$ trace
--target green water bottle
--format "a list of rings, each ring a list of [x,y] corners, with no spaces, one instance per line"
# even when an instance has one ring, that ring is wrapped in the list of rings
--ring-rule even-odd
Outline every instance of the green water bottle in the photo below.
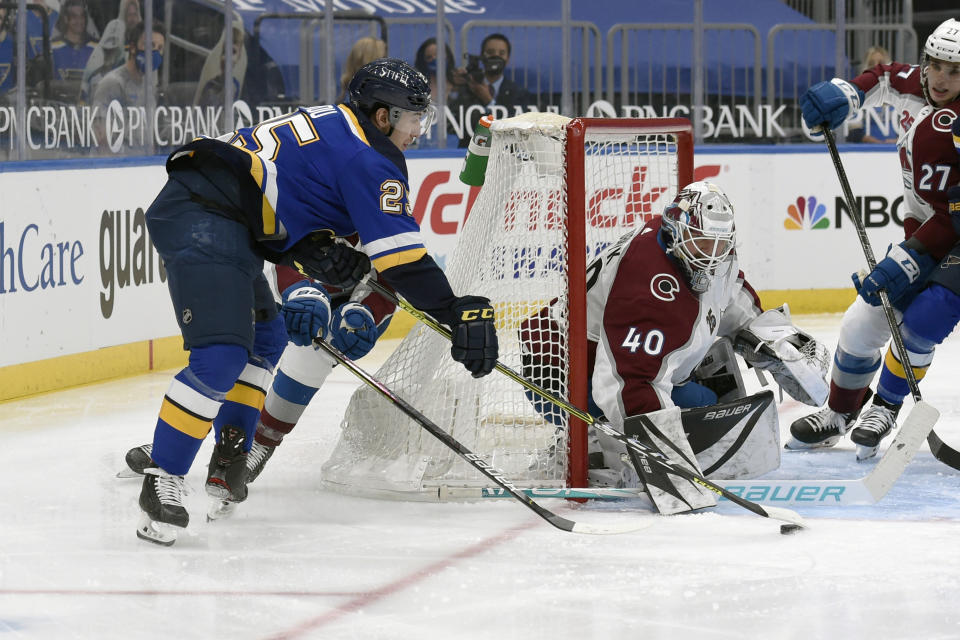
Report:
[[[471,186],[483,186],[489,155],[491,134],[489,128],[494,119],[492,115],[485,115],[479,120],[469,144],[460,175],[460,180],[464,183]]]

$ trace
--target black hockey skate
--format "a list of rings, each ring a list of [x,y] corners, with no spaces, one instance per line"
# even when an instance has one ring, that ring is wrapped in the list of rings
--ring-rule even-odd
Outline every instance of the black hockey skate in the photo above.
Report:
[[[144,469],[144,478],[139,503],[142,513],[137,532],[139,538],[169,547],[176,541],[177,532],[175,528],[185,528],[189,521],[189,516],[182,502],[184,490],[184,477],[170,474],[154,465]]]
[[[117,477],[133,477],[142,476],[146,468],[151,467],[155,465],[151,457],[152,451],[152,443],[146,444],[134,447],[126,453],[125,458],[126,468],[117,473]]]
[[[857,461],[863,461],[876,456],[881,440],[892,432],[896,425],[896,420],[902,404],[890,404],[878,396],[875,396],[872,404],[864,413],[858,424],[851,433],[851,440],[857,444]]]
[[[208,512],[208,521],[228,517],[234,511],[236,504],[246,500],[248,493],[247,484],[248,480],[247,453],[243,448],[245,433],[236,426],[226,425],[221,430],[220,441],[215,445],[208,468],[206,483],[206,493],[215,500]]]
[[[787,450],[795,450],[831,447],[838,443],[844,434],[852,427],[860,413],[860,409],[850,413],[839,413],[831,409],[829,405],[814,413],[798,419],[793,422],[790,427],[791,439],[784,445]],[[868,401],[873,393],[868,389],[865,394],[862,406]]]
[[[276,446],[264,445],[254,441],[250,451],[247,456],[246,465],[248,471],[247,484],[253,483],[255,479],[259,476],[266,464],[275,451]]]

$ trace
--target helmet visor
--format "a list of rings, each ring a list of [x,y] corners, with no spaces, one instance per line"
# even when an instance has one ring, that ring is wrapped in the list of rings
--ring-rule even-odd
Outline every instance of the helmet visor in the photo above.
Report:
[[[432,125],[436,119],[436,107],[431,103],[423,111],[411,111],[394,107],[390,108],[390,122],[393,128],[402,134],[416,137],[424,134]]]

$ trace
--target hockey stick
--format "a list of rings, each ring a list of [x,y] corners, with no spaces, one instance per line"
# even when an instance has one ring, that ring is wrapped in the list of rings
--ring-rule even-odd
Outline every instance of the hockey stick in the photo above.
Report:
[[[917,381],[903,342],[902,335],[886,291],[881,288],[879,295],[893,343],[900,358],[910,391],[915,403],[904,423],[904,427],[912,421],[917,421],[926,429],[924,433],[934,457],[955,469],[960,469],[960,454],[947,446],[932,430],[940,414],[937,409],[922,400]],[[821,128],[832,160],[865,257],[870,271],[876,267],[876,260],[868,237],[841,160],[832,130],[825,123]]]
[[[596,525],[573,521],[562,517],[542,507],[504,477],[504,473],[487,463],[479,456],[475,454],[375,378],[362,369],[335,347],[320,339],[315,339],[314,344],[325,351],[362,381],[379,393],[405,414],[517,500],[522,503],[556,528],[569,532],[602,535],[628,533],[650,527],[650,522],[610,526]]]
[[[769,506],[763,506],[743,498],[704,478],[684,468],[667,461],[660,453],[632,438],[621,433],[611,426],[596,419],[592,416],[530,381],[498,361],[495,366],[496,370],[518,383],[525,388],[562,408],[587,424],[593,426],[607,435],[622,442],[641,458],[665,473],[676,475],[713,492],[760,516],[782,521],[800,527],[807,527],[800,515],[788,509]],[[380,294],[400,307],[448,340],[452,337],[450,331],[430,316],[417,309],[375,280],[371,279],[367,283]]]
[[[846,506],[875,504],[885,496],[899,478],[923,442],[925,435],[925,420],[916,419],[904,423],[885,453],[869,473],[862,478],[825,480],[779,479],[718,480],[716,484],[744,499],[766,504],[771,503],[781,506]],[[533,497],[580,498],[610,500],[618,500],[647,497],[643,489],[617,488],[552,488],[546,487],[522,490]],[[445,488],[439,490],[439,498],[500,498],[508,496],[501,490],[491,488],[483,489]]]

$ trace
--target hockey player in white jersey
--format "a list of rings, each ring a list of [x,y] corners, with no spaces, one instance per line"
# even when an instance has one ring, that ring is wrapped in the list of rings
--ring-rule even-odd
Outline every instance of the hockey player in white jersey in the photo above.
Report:
[[[588,367],[591,375],[589,412],[625,433],[647,440],[677,463],[703,474],[688,440],[700,434],[684,434],[680,409],[715,405],[719,398],[715,389],[697,379],[695,372],[716,344],[733,344],[748,363],[770,372],[791,396],[815,406],[826,398],[827,349],[794,326],[785,310],[762,311],[759,299],[740,271],[735,248],[736,235],[732,203],[716,184],[697,181],[683,188],[659,217],[619,239],[588,267],[587,317]],[[520,337],[524,352],[524,375],[547,388],[558,388],[565,369],[545,336],[559,333],[549,306],[521,324]],[[619,441],[599,436],[605,472],[591,471],[591,477],[621,486],[636,486],[640,480]],[[747,454],[737,473],[768,472],[779,463],[779,435],[776,431],[761,439],[760,447]],[[661,512],[675,512],[714,504],[714,495],[680,483],[676,488],[682,499],[671,501],[650,496]],[[531,397],[538,411],[557,425],[561,410],[548,402]],[[762,446],[775,450],[774,465],[757,469],[768,462]]]
[[[894,307],[902,314],[901,331],[917,381],[923,378],[933,359],[934,348],[950,333],[960,313],[960,277],[955,276],[956,211],[948,210],[959,202],[960,167],[951,130],[960,116],[960,21],[950,19],[940,24],[926,40],[920,66],[896,63],[878,65],[848,82],[840,79],[814,85],[800,99],[804,122],[811,128],[824,125],[836,128],[863,106],[893,105],[899,114],[902,131],[897,143],[904,186],[904,242],[894,246],[871,274],[854,277],[860,295],[845,313],[833,362],[829,399],[824,409],[793,422],[787,449],[832,447],[850,430],[860,461],[875,456],[882,439],[891,433],[908,388],[903,367],[891,347],[882,361],[881,351],[891,336],[876,292],[885,288]],[[856,423],[858,416],[871,395],[869,387],[880,365],[884,365],[873,401]]]

